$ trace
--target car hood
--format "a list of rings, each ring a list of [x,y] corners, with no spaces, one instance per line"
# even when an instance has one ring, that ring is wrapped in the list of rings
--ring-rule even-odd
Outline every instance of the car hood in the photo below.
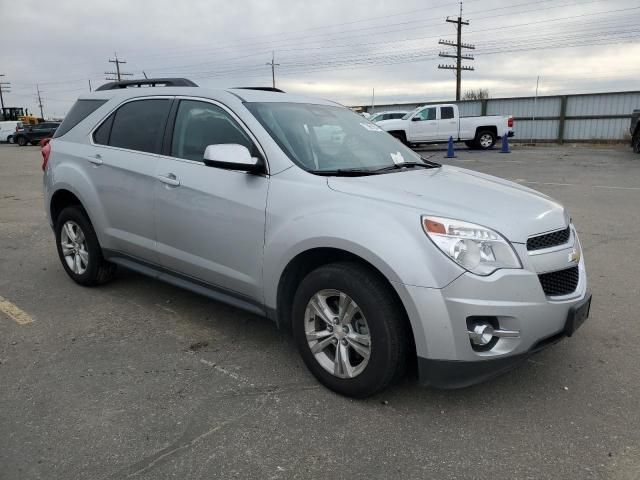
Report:
[[[424,214],[446,217],[475,223],[494,229],[513,242],[525,243],[528,236],[566,227],[570,220],[562,205],[545,195],[512,182],[470,170],[448,166],[439,168],[401,171],[393,173],[359,177],[328,177],[329,188],[344,193],[413,208]]]

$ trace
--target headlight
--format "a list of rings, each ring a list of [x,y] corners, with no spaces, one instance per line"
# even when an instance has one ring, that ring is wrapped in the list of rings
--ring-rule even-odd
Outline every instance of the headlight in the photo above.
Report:
[[[438,217],[422,216],[422,225],[426,234],[442,252],[465,269],[475,274],[484,276],[489,275],[499,268],[521,268],[521,264],[515,252],[506,239],[496,232],[486,227],[462,221]]]

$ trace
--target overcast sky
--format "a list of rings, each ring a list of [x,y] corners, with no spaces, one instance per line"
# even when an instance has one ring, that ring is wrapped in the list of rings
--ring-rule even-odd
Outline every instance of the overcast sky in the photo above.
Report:
[[[88,91],[89,79],[95,87],[105,82],[105,72],[115,70],[108,60],[116,54],[127,62],[122,69],[140,79],[144,70],[149,76],[181,76],[193,79],[198,85],[215,87],[271,85],[270,54],[275,50],[277,86],[287,91],[325,97],[350,105],[370,104],[373,87],[377,103],[404,101],[449,100],[455,97],[454,72],[437,69],[438,63],[450,63],[454,59],[438,58],[438,52],[449,49],[437,43],[439,39],[455,41],[455,25],[444,22],[447,16],[457,17],[458,2],[442,0],[313,0],[236,0],[78,1],[0,0],[2,39],[0,71],[11,84],[11,92],[5,94],[5,106],[24,106],[36,112],[36,82],[41,87],[45,116],[63,116],[78,95]],[[463,42],[475,44],[476,49],[464,51],[474,55],[476,60],[464,62],[476,70],[463,73],[463,90],[486,87],[492,97],[533,95],[537,78],[540,74],[540,94],[629,90],[640,89],[640,33],[638,0],[465,0],[463,16],[471,24],[463,29]]]

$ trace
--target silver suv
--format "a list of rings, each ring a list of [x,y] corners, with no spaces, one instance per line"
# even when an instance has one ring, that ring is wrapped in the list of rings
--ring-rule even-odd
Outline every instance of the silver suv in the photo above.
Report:
[[[499,374],[545,346],[573,333],[588,316],[590,304],[584,262],[577,234],[565,209],[551,198],[511,182],[461,168],[441,165],[420,156],[366,119],[333,102],[256,89],[209,90],[180,79],[167,79],[160,88],[123,88],[126,84],[109,84],[77,101],[49,145],[43,148],[45,204],[63,267],[74,281],[87,287],[112,280],[117,264],[274,320],[279,327],[290,329],[307,367],[324,385],[346,396],[365,397],[384,388],[416,360],[421,383],[441,387],[463,387]]]

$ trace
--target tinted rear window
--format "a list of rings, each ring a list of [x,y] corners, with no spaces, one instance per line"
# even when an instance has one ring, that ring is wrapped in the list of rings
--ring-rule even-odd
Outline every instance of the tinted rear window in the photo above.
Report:
[[[454,111],[453,107],[441,107],[441,119],[450,119],[454,118]]]
[[[55,133],[54,138],[60,137],[69,131],[105,103],[108,100],[78,100],[69,111],[62,123]]]
[[[146,152],[155,153],[159,152],[164,129],[171,104],[170,99],[149,99],[132,101],[123,105],[116,111],[109,139],[110,146]]]

